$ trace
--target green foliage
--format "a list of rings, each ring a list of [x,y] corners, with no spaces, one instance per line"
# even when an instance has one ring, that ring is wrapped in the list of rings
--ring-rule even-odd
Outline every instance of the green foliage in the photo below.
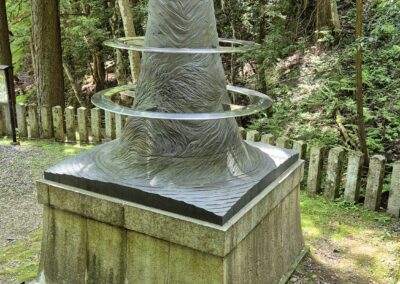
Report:
[[[61,4],[61,27],[62,35],[63,57],[64,61],[74,70],[74,76],[81,79],[77,80],[81,83],[85,75],[90,72],[88,69],[89,64],[92,60],[92,55],[97,52],[103,52],[105,55],[112,54],[112,49],[103,49],[102,44],[105,40],[110,38],[111,36],[108,26],[113,10],[109,8],[107,2],[96,0],[85,1],[87,5],[83,5],[81,1],[71,0],[64,0]]]
[[[17,73],[23,68],[26,63],[30,61],[30,48],[31,22],[30,5],[28,0],[22,1],[7,0],[6,5],[9,27],[11,31],[12,35],[10,38],[11,42],[11,48],[13,59],[14,71]]]
[[[265,70],[266,91],[274,100],[274,109],[272,118],[253,118],[249,127],[277,135],[286,135],[295,139],[304,139],[311,143],[327,144],[332,146],[340,144],[352,148],[358,144],[357,112],[353,96],[355,88],[355,75],[354,62],[356,47],[354,40],[354,24],[355,15],[354,2],[344,1],[338,3],[343,29],[337,42],[330,30],[322,30],[316,47],[308,35],[301,33],[293,38],[288,31],[297,23],[297,17],[286,17],[286,21],[279,22],[280,16],[270,23],[272,27],[268,34],[264,49],[260,54],[264,59],[261,69]],[[364,57],[363,73],[365,105],[364,109],[367,135],[367,144],[371,153],[384,153],[391,160],[400,158],[400,63],[400,1],[375,0],[366,5],[364,36],[360,43],[363,49]],[[338,117],[344,127],[350,140],[346,140],[337,123]],[[284,13],[284,3],[274,7]],[[325,43],[337,44],[327,50]]]

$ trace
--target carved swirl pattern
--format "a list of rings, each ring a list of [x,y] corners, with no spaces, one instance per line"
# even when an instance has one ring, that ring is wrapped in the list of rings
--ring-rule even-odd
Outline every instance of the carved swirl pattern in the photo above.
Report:
[[[127,122],[121,138],[101,148],[103,150],[92,153],[98,167],[109,174],[138,185],[165,188],[196,188],[225,187],[227,183],[234,184],[249,182],[260,177],[267,166],[268,159],[261,151],[244,143],[239,134],[237,125],[234,119],[227,119],[207,121],[177,121],[130,118]],[[141,71],[134,107],[141,110],[165,112],[211,112],[222,110],[222,101],[228,101],[223,65],[219,54],[175,54],[143,53]],[[212,48],[218,46],[218,38],[212,0],[150,0],[148,25],[144,45],[153,47],[196,48]]]

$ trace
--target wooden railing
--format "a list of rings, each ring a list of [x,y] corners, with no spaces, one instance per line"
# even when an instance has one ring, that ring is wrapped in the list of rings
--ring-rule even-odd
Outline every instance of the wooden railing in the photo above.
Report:
[[[363,206],[370,210],[382,210],[381,205],[382,192],[385,180],[389,186],[389,195],[387,205],[387,212],[397,217],[400,215],[400,161],[393,163],[391,171],[385,172],[386,158],[380,154],[371,157],[368,169],[363,169],[363,159],[360,153],[348,151],[340,147],[330,149],[317,145],[309,145],[302,141],[292,141],[285,137],[275,137],[270,134],[260,135],[259,131],[240,129],[243,138],[252,141],[258,141],[284,148],[292,149],[299,153],[301,158],[306,161],[306,179],[303,184],[303,188],[311,195],[324,194],[328,199],[333,200],[342,196],[347,201],[353,203],[359,202],[361,191],[364,197]],[[82,143],[100,143],[120,137],[126,118],[121,115],[103,111],[97,108],[88,109],[83,107],[78,108],[68,107],[63,111],[60,106],[50,108],[45,106],[39,108],[35,105],[18,104],[16,107],[18,131],[20,138],[34,139],[43,138],[48,139],[53,138],[59,142]],[[0,108],[0,135],[9,135],[11,131],[7,125],[9,125],[9,117],[5,108]],[[366,177],[361,176],[363,172],[367,172]]]

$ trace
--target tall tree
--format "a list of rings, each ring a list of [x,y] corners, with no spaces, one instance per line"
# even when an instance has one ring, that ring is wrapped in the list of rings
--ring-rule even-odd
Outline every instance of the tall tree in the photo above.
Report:
[[[12,58],[10,46],[9,33],[7,18],[6,9],[6,5],[5,0],[0,0],[0,64],[7,65],[12,65]]]
[[[366,142],[366,136],[364,115],[363,108],[364,108],[363,93],[363,88],[362,65],[363,57],[361,45],[360,41],[362,36],[362,23],[363,19],[362,15],[363,5],[362,0],[356,0],[356,39],[357,43],[356,62],[356,90],[355,94],[357,109],[358,129],[360,145],[361,150],[364,155],[364,161],[368,164],[368,150]]]
[[[119,5],[124,27],[125,35],[127,37],[135,37],[136,33],[134,25],[132,13],[129,0],[118,0]],[[140,55],[138,52],[134,52],[130,51],[129,54],[129,58],[131,70],[132,78],[133,82],[137,81],[139,77],[140,67],[140,61],[141,63]]]
[[[319,32],[322,28],[326,27],[336,29],[340,29],[340,23],[338,13],[337,4],[336,0],[316,0],[316,28]]]
[[[31,0],[32,28],[33,43],[35,60],[35,79],[37,87],[37,96],[39,105],[46,105],[51,107],[58,105],[64,107],[65,98],[64,97],[64,86],[61,43],[59,7],[59,0]]]

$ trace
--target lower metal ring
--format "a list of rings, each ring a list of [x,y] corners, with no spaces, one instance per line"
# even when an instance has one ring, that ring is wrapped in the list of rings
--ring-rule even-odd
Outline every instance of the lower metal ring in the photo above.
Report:
[[[136,110],[133,108],[122,106],[112,101],[112,96],[124,91],[136,91],[136,85],[125,85],[104,90],[95,94],[90,101],[97,107],[110,112],[133,117],[139,117],[151,119],[176,120],[209,120],[222,119],[246,116],[255,114],[269,108],[272,104],[271,98],[259,92],[245,88],[228,85],[227,90],[231,92],[248,96],[252,98],[252,104],[245,106],[224,104],[225,111],[206,113],[171,113],[148,111]]]

